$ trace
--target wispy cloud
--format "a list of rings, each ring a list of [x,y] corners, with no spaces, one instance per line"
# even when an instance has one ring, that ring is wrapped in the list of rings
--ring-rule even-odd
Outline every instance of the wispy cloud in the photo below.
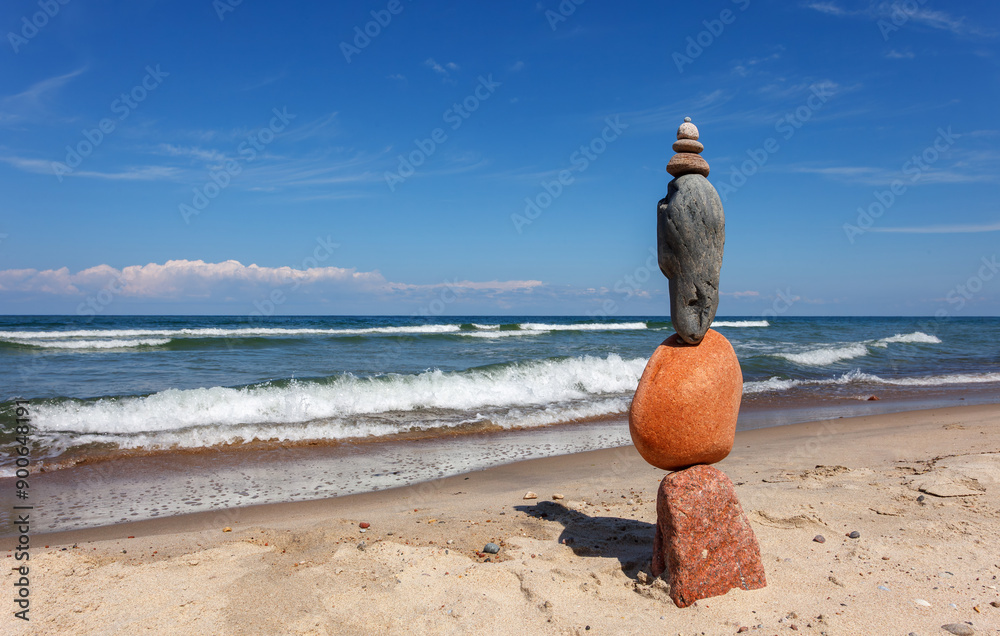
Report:
[[[75,170],[70,173],[61,173],[63,177],[92,178],[107,180],[137,180],[146,181],[175,180],[183,173],[175,167],[165,166],[129,166],[116,171]],[[7,163],[25,172],[36,174],[56,175],[51,161],[11,156],[0,156],[0,161]]]
[[[830,15],[839,16],[847,16],[857,13],[855,12],[849,11],[838,5],[833,2],[808,2],[802,6]]]
[[[928,9],[898,0],[894,2],[878,1],[869,2],[866,7],[859,9],[848,9],[833,1],[816,1],[803,3],[803,7],[831,16],[851,18],[861,18],[871,20],[890,20],[894,27],[911,23],[938,30],[949,32],[958,36],[974,35],[979,36],[994,36],[996,32],[985,28],[964,16],[956,17],[944,11]]]
[[[943,225],[912,227],[873,227],[868,230],[872,232],[895,233],[924,234],[951,234],[991,232],[1000,231],[1000,221],[996,222],[983,224],[963,224]]]
[[[74,78],[84,73],[88,68],[82,67],[71,72],[38,81],[19,93],[0,98],[0,123],[16,123],[23,120],[34,119],[42,116],[46,110],[46,103],[49,97],[55,93]]]
[[[437,62],[432,58],[428,58],[423,64],[436,73],[446,78],[450,77],[451,72],[457,71],[461,68],[456,64],[452,62],[448,62],[442,65]]]

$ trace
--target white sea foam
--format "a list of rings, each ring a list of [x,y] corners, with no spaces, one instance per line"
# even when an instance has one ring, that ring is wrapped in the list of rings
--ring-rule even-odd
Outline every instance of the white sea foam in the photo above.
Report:
[[[647,329],[647,324],[644,322],[630,322],[628,323],[590,323],[566,324],[524,323],[519,325],[522,330],[553,331],[591,331],[614,330],[638,330]]]
[[[0,339],[19,340],[40,340],[64,338],[112,338],[157,337],[244,337],[271,336],[332,335],[399,334],[429,334],[457,332],[461,330],[460,325],[452,324],[432,325],[392,326],[364,328],[325,329],[307,328],[212,328],[105,330],[44,331],[0,331]]]
[[[838,362],[868,355],[868,348],[863,344],[852,344],[847,346],[831,348],[825,348],[807,351],[800,353],[782,353],[777,356],[798,364],[812,366],[825,366]]]
[[[149,346],[160,346],[170,342],[171,338],[145,338],[143,339],[123,339],[89,340],[23,340],[11,339],[7,341],[19,344],[42,348],[65,349],[77,350],[82,349],[107,349],[130,348]]]
[[[892,343],[938,344],[942,342],[937,336],[926,334],[922,332],[916,332],[908,334],[897,334],[891,337],[884,338],[874,342],[872,346],[885,347]]]
[[[541,361],[451,373],[434,370],[415,375],[366,378],[344,375],[325,383],[296,382],[283,386],[265,385],[241,388],[218,387],[186,390],[169,390],[144,397],[104,399],[93,402],[73,400],[53,404],[39,403],[32,412],[35,425],[39,430],[102,434],[133,434],[211,426],[272,425],[306,423],[324,419],[351,420],[391,412],[408,414],[407,421],[428,419],[427,410],[438,409],[468,412],[489,408],[504,410],[520,407],[548,407],[630,392],[635,388],[647,360],[641,358],[626,360],[613,353],[604,358],[586,357]]]
[[[500,324],[490,325],[472,323],[473,327],[477,329],[484,330],[499,330],[501,326]]]
[[[781,352],[774,355],[800,365],[813,366],[826,366],[839,362],[865,356],[870,353],[868,347],[886,348],[891,344],[938,344],[942,342],[938,337],[920,332],[915,332],[908,334],[897,334],[893,336],[876,340],[871,340],[855,343],[850,343],[799,352]]]
[[[891,386],[924,387],[942,386],[962,384],[1000,383],[1000,373],[960,374],[891,378],[884,378],[874,374],[865,373],[858,370],[852,371],[835,377],[811,380],[798,380],[773,377],[763,381],[752,381],[744,383],[744,394],[749,394],[784,391],[801,386],[820,386],[862,384],[869,384]]]
[[[714,328],[722,327],[739,328],[762,327],[767,327],[771,325],[767,320],[751,321],[729,321],[722,320],[713,322],[711,326]]]
[[[533,336],[549,334],[549,331],[521,329],[518,330],[492,331],[465,331],[455,335],[464,337],[493,338]]]

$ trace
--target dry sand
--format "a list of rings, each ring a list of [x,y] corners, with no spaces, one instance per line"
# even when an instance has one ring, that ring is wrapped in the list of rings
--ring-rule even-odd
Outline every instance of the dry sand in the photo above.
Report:
[[[947,634],[940,626],[960,622],[982,634],[1000,634],[1000,629],[1000,543],[1000,404],[910,412],[740,432],[733,454],[717,466],[731,477],[759,540],[769,585],[760,591],[735,591],[682,610],[671,603],[664,583],[648,576],[655,517],[655,492],[663,473],[645,464],[631,447],[529,461],[397,490],[318,501],[247,508],[33,537],[30,564],[31,622],[12,618],[13,570],[5,572],[3,633],[17,634],[536,634],[735,634],[745,626],[747,634]],[[479,552],[490,540],[502,546],[499,554],[481,556]],[[12,568],[11,539],[0,542]],[[527,490],[538,493],[538,499],[522,499]]]

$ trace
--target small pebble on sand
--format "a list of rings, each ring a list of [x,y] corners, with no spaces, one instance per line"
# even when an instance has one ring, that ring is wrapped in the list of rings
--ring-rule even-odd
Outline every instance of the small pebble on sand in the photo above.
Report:
[[[816,535],[813,539],[814,542],[821,543],[825,543],[826,540],[824,536],[820,535]]]
[[[976,632],[969,626],[962,623],[954,623],[942,625],[942,629],[956,636],[973,636]]]
[[[484,546],[483,551],[484,553],[493,554],[497,554],[500,549],[499,545],[492,543],[488,543]]]
[[[861,536],[860,532],[855,530],[846,535],[850,538],[855,539],[859,538]]]
[[[360,522],[359,525],[360,528],[365,529],[369,528],[370,527],[370,523],[368,522]]]
[[[555,493],[551,496],[553,500],[560,500],[564,499],[564,495],[559,493]]]
[[[537,499],[537,494],[533,492],[530,491],[525,493],[523,497],[524,500],[528,500]]]

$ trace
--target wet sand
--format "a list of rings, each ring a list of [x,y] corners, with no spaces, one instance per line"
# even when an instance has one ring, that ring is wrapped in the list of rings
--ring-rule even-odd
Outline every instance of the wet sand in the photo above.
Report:
[[[326,499],[221,510],[31,537],[31,623],[13,619],[10,600],[4,620],[15,634],[181,634],[528,633],[551,634],[640,632],[734,634],[743,626],[752,633],[856,634],[939,634],[944,623],[970,623],[977,634],[1000,633],[1000,555],[1000,404],[905,412],[739,432],[733,454],[718,465],[732,479],[760,543],[769,585],[760,591],[735,591],[682,610],[671,603],[664,583],[648,576],[655,517],[655,491],[663,472],[646,465],[630,447],[529,460],[391,490]],[[13,539],[1,539],[2,555],[13,568]],[[498,556],[479,555],[490,540],[502,546]],[[13,589],[15,571],[5,571],[5,587]],[[530,489],[539,499],[522,499]]]

